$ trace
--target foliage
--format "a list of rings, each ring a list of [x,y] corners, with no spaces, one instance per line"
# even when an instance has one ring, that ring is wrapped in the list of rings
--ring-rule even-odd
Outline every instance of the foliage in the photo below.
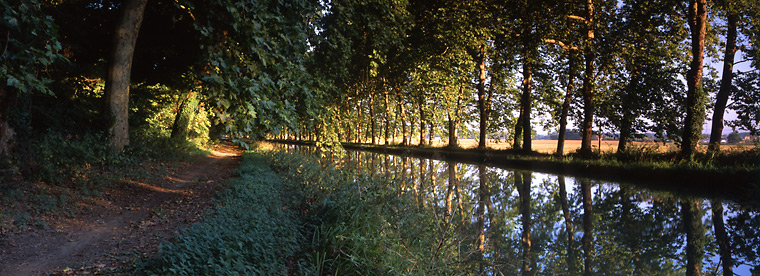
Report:
[[[266,164],[266,159],[255,153],[246,153],[238,171],[240,177],[229,181],[227,189],[221,197],[214,213],[200,222],[179,232],[175,239],[161,245],[162,252],[156,258],[143,264],[137,273],[147,275],[269,275],[284,274],[288,271],[291,259],[298,250],[301,237],[301,230],[294,211],[282,208],[283,191],[285,184]],[[300,271],[304,274],[311,274],[307,271]]]
[[[32,1],[20,0],[2,0],[0,6],[0,40],[0,85],[14,88],[23,93],[41,92],[47,94],[53,94],[48,84],[50,80],[45,74],[41,74],[42,69],[51,65],[56,61],[65,59],[60,53],[62,46],[57,37],[57,27],[50,16],[46,15],[42,12],[42,1],[36,0]]]
[[[259,135],[273,130],[281,125],[295,126],[294,115],[295,107],[292,103],[298,98],[305,100],[311,98],[308,74],[304,71],[303,62],[307,50],[308,28],[308,20],[317,7],[312,2],[300,0],[284,2],[278,1],[216,1],[212,2],[194,1],[181,1],[181,6],[194,20],[194,26],[201,36],[201,58],[198,62],[204,68],[200,77],[213,114],[225,128],[226,132],[239,136],[248,135]]]

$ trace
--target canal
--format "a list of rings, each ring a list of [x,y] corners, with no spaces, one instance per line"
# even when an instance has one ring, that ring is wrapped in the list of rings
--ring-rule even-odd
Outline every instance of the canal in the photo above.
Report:
[[[559,175],[421,158],[356,151],[346,151],[342,154],[322,154],[319,159],[324,165],[335,166],[358,175],[369,175],[391,185],[397,196],[413,203],[402,207],[388,206],[397,213],[413,208],[421,216],[411,223],[406,216],[390,216],[382,221],[396,227],[408,227],[420,232],[414,239],[435,239],[426,243],[435,258],[447,258],[446,263],[461,267],[465,263],[472,274],[491,275],[539,274],[550,275],[679,275],[697,267],[702,275],[720,275],[729,270],[737,275],[759,275],[760,217],[755,207],[736,202],[729,198],[712,198],[669,190],[657,190],[647,187]],[[274,144],[276,150],[316,158],[320,156],[314,147]],[[415,223],[429,225],[421,229]],[[387,254],[399,254],[392,249]],[[411,241],[398,241],[405,244]]]

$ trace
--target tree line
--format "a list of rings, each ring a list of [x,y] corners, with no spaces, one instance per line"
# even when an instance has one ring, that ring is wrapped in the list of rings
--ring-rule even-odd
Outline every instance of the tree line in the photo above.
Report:
[[[710,150],[718,150],[726,109],[734,110],[739,116],[728,124],[757,133],[760,114],[757,71],[758,7],[748,0],[526,1],[522,0],[466,1],[401,0],[297,1],[92,0],[46,1],[0,0],[2,15],[0,29],[0,156],[16,157],[31,139],[56,131],[75,138],[85,133],[103,133],[104,144],[117,153],[129,148],[130,138],[148,134],[140,129],[161,120],[161,133],[184,140],[193,128],[206,129],[203,135],[226,133],[235,137],[277,135],[329,143],[352,142],[426,144],[436,134],[446,138],[453,149],[461,136],[477,136],[482,150],[493,137],[508,137],[517,151],[531,152],[534,128],[557,129],[560,139],[557,152],[563,152],[563,138],[574,120],[582,135],[581,154],[590,155],[593,131],[619,132],[619,152],[627,151],[628,142],[639,133],[654,132],[661,138],[678,142],[683,156],[693,156],[708,109],[713,112]],[[724,73],[719,80],[704,58],[721,59]],[[736,63],[750,64],[748,73],[732,70]]]
[[[562,151],[570,117],[582,134],[581,155],[591,155],[592,134],[599,130],[618,134],[618,152],[625,152],[633,138],[647,132],[655,133],[661,140],[673,140],[681,146],[681,156],[692,157],[701,136],[708,109],[713,113],[709,149],[719,151],[725,111],[730,108],[738,113],[738,118],[727,123],[757,133],[756,106],[756,44],[757,8],[745,1],[506,1],[335,1],[325,7],[325,14],[317,24],[321,39],[310,54],[316,62],[315,68],[336,92],[329,102],[332,115],[317,120],[302,120],[298,127],[284,130],[292,136],[309,139],[380,143],[400,140],[402,144],[410,144],[413,137],[423,146],[434,136],[446,137],[450,147],[457,148],[461,133],[479,138],[478,148],[484,149],[489,138],[508,136],[515,150],[531,152],[532,134],[537,127],[559,132],[558,154]],[[736,63],[750,64],[751,71],[742,73],[732,69]],[[722,64],[724,74],[719,79],[714,64]],[[706,64],[705,57],[716,62]],[[738,51],[743,60],[736,60]]]

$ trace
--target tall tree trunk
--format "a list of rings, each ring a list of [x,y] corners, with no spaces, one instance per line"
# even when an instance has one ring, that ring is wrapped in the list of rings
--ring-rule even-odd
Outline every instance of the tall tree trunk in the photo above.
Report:
[[[421,96],[420,98],[420,105],[419,109],[420,113],[420,125],[419,127],[420,131],[419,136],[420,134],[419,146],[423,146],[426,145],[425,136],[424,134],[425,130],[425,117],[424,100]]]
[[[385,87],[383,97],[384,95],[384,100],[385,112],[384,116],[385,122],[384,145],[389,145],[390,135],[389,137],[390,131],[390,108],[389,101],[388,96],[389,98],[389,92],[386,85]]]
[[[531,193],[532,172],[515,172],[515,181],[520,199],[520,205],[522,229],[521,246],[522,244],[522,254],[521,275],[532,275],[531,266],[531,250],[532,246],[531,241],[532,230],[531,205]]]
[[[687,242],[686,249],[686,258],[687,262],[686,271],[686,276],[696,276],[701,275],[701,265],[704,259],[705,235],[705,230],[702,223],[702,219],[703,211],[700,202],[693,200],[685,200],[681,202],[683,219]]]
[[[590,180],[580,179],[582,194],[582,204],[584,212],[583,215],[583,229],[584,233],[582,239],[582,245],[584,257],[584,275],[589,276],[594,274],[592,269],[593,263],[593,209]]]
[[[724,276],[733,276],[733,264],[734,262],[732,258],[730,242],[725,226],[723,212],[723,203],[719,200],[711,200],[712,212],[712,218],[716,240],[719,248],[719,252],[722,264]]]
[[[699,140],[701,137],[702,127],[706,114],[705,115],[706,94],[703,89],[702,84],[703,67],[707,12],[706,0],[689,0],[688,22],[692,35],[692,59],[686,80],[688,89],[687,96],[686,116],[684,122],[684,130],[682,138],[681,153],[681,158],[692,158]]]
[[[633,108],[634,95],[639,92],[637,88],[641,80],[641,74],[636,65],[634,65],[629,82],[626,88],[625,96],[623,97],[621,113],[623,113],[619,128],[620,128],[620,132],[617,153],[621,154],[625,152],[627,148],[628,142],[633,133],[633,125],[634,115],[632,110]]]
[[[18,92],[15,88],[6,86],[2,83],[0,83],[0,160],[8,157],[13,156],[13,145],[15,144],[16,132],[10,122],[10,114],[14,109],[18,100]]]
[[[109,133],[109,140],[112,151],[117,152],[121,152],[125,146],[129,144],[128,115],[129,89],[131,74],[132,60],[137,39],[142,21],[147,0],[125,0],[122,5],[122,12],[114,33],[113,40],[113,48],[106,79],[105,96],[105,101],[110,118]]]
[[[15,137],[15,132],[8,117],[16,105],[18,94],[16,88],[6,87],[4,83],[0,83],[0,160],[12,156],[13,148]]]
[[[567,127],[567,118],[569,114],[570,107],[575,87],[575,75],[577,70],[575,60],[575,50],[569,50],[568,61],[569,65],[568,72],[568,81],[566,93],[562,106],[559,123],[560,124],[558,136],[558,141],[556,154],[561,156],[564,155],[564,150],[565,138]]]
[[[407,117],[405,111],[403,100],[400,93],[398,94],[397,95],[397,108],[399,109],[399,113],[401,117],[402,137],[403,135],[401,144],[404,145],[408,145],[409,143],[408,136],[407,121]]]
[[[369,93],[369,119],[368,123],[370,124],[371,140],[371,144],[375,145],[377,141],[376,128],[374,109],[374,98],[372,93]]]
[[[710,140],[708,150],[711,151],[719,151],[722,132],[724,127],[723,119],[727,103],[731,93],[732,89],[733,69],[733,65],[737,49],[736,44],[737,35],[738,15],[736,12],[731,12],[728,16],[727,26],[726,47],[724,55],[723,70],[720,88],[716,97],[716,102],[713,115]],[[726,1],[729,9],[733,8],[732,1]]]
[[[455,149],[459,148],[458,139],[458,130],[460,119],[461,101],[464,87],[460,87],[460,89],[454,108],[453,112],[447,112],[448,117],[449,139],[448,145],[447,147],[451,149]]]
[[[582,93],[584,105],[584,116],[582,124],[582,142],[580,151],[581,155],[590,156],[592,153],[591,143],[593,123],[593,118],[595,109],[594,104],[594,74],[595,68],[594,64],[595,54],[594,42],[595,34],[595,26],[593,0],[587,0],[586,7],[586,46],[584,55],[585,63],[584,81]]]
[[[483,150],[486,148],[487,138],[488,109],[486,99],[485,83],[486,79],[485,60],[485,45],[481,44],[479,47],[479,53],[477,58],[477,62],[479,70],[479,76],[477,85],[478,97],[478,106],[480,118],[479,125],[479,140],[478,149]]]
[[[532,137],[531,119],[532,101],[533,67],[532,54],[533,50],[529,44],[529,42],[524,42],[524,52],[523,71],[523,75],[521,103],[521,110],[523,114],[521,122],[522,124],[523,137],[522,150],[525,152],[532,152]]]
[[[356,134],[357,132],[356,139],[356,143],[362,143],[362,126],[361,128],[362,120],[363,108],[361,100],[358,97],[358,89],[357,91],[357,107],[358,109],[356,123]]]
[[[435,125],[434,122],[434,118],[432,118],[430,123],[428,124],[429,130],[428,140],[428,144],[432,146],[433,144],[433,138],[435,134],[434,129]]]
[[[522,149],[522,145],[523,127],[524,115],[525,111],[523,106],[524,105],[520,104],[519,111],[519,115],[517,120],[515,124],[514,140],[512,148],[515,151],[521,151]]]

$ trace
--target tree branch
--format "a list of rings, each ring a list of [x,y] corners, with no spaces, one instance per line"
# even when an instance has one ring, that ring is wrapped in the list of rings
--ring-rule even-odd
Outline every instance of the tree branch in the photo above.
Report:
[[[552,39],[542,39],[542,42],[547,43],[553,44],[557,45],[566,50],[578,50],[578,47],[570,45],[567,45],[563,42],[558,40]]]
[[[588,23],[588,20],[585,18],[580,16],[572,15],[567,15],[567,18],[577,20],[585,22],[583,23]]]

